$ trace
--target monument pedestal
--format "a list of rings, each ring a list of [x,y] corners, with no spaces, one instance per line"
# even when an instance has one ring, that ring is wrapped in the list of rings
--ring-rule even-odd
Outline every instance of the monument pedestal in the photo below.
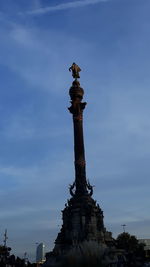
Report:
[[[112,243],[111,233],[106,231],[103,221],[103,212],[90,195],[87,195],[81,196],[75,196],[70,199],[66,205],[65,209],[62,211],[62,215],[63,223],[61,230],[55,242],[54,251],[59,251],[61,252],[71,248],[75,245],[87,241],[94,241],[98,243],[108,245]]]
[[[73,258],[78,261],[81,262],[84,254],[84,259],[90,257],[93,255],[93,259],[96,257],[102,257],[108,248],[112,247],[114,243],[111,232],[106,231],[103,221],[103,212],[99,206],[96,202],[89,194],[82,196],[73,196],[68,202],[65,206],[65,208],[62,212],[62,216],[63,222],[62,227],[56,239],[54,248],[52,252],[47,255],[47,260],[44,266],[46,267],[61,266],[68,258],[68,261]]]

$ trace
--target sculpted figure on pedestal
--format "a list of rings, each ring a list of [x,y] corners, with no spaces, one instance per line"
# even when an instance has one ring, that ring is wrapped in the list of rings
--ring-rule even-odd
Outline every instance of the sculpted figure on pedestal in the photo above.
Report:
[[[73,63],[71,67],[70,66],[69,71],[72,71],[72,74],[73,78],[78,79],[76,78],[80,78],[79,73],[81,70],[79,66],[75,63]]]

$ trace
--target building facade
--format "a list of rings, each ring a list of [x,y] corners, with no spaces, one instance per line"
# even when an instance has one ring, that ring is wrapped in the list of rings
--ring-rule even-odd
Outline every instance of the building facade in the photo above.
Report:
[[[45,260],[45,245],[42,243],[41,243],[37,246],[36,253],[36,263],[43,263]]]

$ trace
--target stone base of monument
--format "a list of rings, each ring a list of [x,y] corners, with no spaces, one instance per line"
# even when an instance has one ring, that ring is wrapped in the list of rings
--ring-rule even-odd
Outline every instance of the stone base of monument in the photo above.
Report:
[[[81,196],[75,194],[68,202],[65,206],[65,208],[62,212],[62,216],[63,224],[59,234],[56,239],[55,244],[54,251],[61,251],[59,252],[65,251],[80,243],[82,243],[85,241],[94,241],[100,244],[113,245],[113,240],[111,232],[106,231],[103,221],[103,212],[100,207],[96,202],[89,194]]]
[[[106,247],[106,246],[98,244],[97,242],[91,241],[86,241],[77,245],[71,246],[73,247],[69,250],[65,252],[60,255],[57,255],[53,252],[48,255],[47,254],[48,258],[45,264],[43,265],[46,267],[58,266],[63,267],[70,266],[74,267],[85,266],[89,266],[90,263],[92,267],[96,266],[94,265],[102,262],[102,259],[107,248]]]
[[[100,207],[92,197],[88,193],[87,195],[81,196],[74,195],[68,202],[65,206],[65,208],[62,212],[63,225],[57,237],[55,242],[55,246],[52,252],[47,253],[46,261],[43,266],[46,267],[77,267],[84,266],[89,267],[105,266],[106,259],[108,255],[114,246],[114,240],[112,237],[111,232],[106,231],[103,221],[103,213]]]
[[[72,247],[70,250],[60,255],[57,255],[53,252],[48,254],[46,263],[44,263],[43,267],[105,267],[110,266],[117,267],[118,265],[118,255],[123,255],[123,252],[112,247],[113,248],[108,248],[106,245],[102,244],[98,244],[97,242],[93,241],[86,241],[84,242]],[[125,265],[121,265],[119,266],[123,266]]]

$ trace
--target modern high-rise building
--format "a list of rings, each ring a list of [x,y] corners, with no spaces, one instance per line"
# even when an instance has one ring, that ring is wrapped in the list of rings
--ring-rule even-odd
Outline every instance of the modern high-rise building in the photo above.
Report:
[[[41,243],[37,246],[36,253],[36,262],[39,263],[43,263],[45,260],[45,245],[42,243]]]

